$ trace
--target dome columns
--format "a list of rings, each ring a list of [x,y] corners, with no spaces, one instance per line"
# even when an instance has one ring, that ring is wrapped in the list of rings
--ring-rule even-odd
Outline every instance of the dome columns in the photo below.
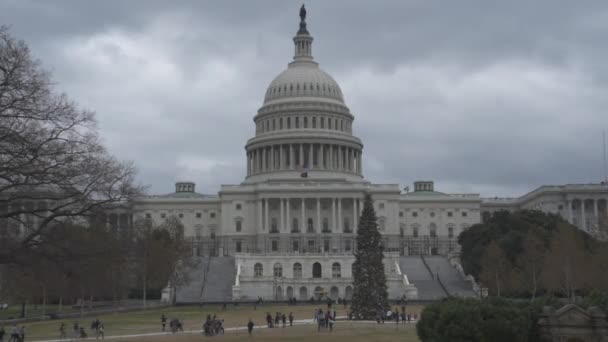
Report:
[[[314,170],[344,172],[361,175],[362,171],[361,168],[362,164],[361,160],[362,152],[360,148],[340,144],[324,143],[304,143],[271,144],[249,149],[247,153],[247,175],[250,176],[258,174],[270,172]]]

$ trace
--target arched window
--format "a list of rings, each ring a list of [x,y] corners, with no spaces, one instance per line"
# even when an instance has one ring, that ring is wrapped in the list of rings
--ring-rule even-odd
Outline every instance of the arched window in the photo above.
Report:
[[[254,276],[257,277],[262,277],[263,275],[263,267],[261,263],[256,263],[254,266]]]
[[[282,264],[280,263],[275,263],[273,269],[274,278],[275,277],[282,277]]]
[[[323,218],[323,232],[328,233],[326,232],[330,232],[329,226],[329,222],[328,218]]]
[[[236,232],[241,232],[242,230],[242,221],[239,219],[238,218],[235,222],[235,228]]]
[[[293,266],[293,276],[295,279],[299,279],[302,278],[302,265],[299,263],[295,263]]]
[[[415,239],[416,238],[419,236],[419,227],[417,225],[413,225],[415,226],[412,226],[412,235]]]
[[[307,232],[309,233],[313,233],[314,231],[314,227],[313,220],[312,218],[308,218],[307,223]]]
[[[431,223],[429,226],[429,235],[432,237],[436,237],[437,235],[437,229],[435,223]]]
[[[349,233],[351,232],[349,219],[346,216],[343,220],[343,228],[345,233]]]
[[[338,262],[332,264],[332,278],[340,278],[341,276],[341,266]]]
[[[313,278],[321,278],[322,276],[322,267],[320,263],[316,262],[313,264],[312,271]]]
[[[297,218],[293,218],[292,223],[292,232],[299,232],[298,218],[297,220]]]
[[[278,232],[277,219],[275,218],[271,218],[271,233],[276,233]]]
[[[449,238],[453,238],[454,236],[454,228],[452,227],[448,227],[448,236]]]

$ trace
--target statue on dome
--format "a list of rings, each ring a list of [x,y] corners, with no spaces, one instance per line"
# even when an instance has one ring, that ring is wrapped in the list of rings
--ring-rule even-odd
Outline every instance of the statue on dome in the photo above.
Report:
[[[300,11],[299,15],[301,19],[302,22],[304,22],[306,18],[306,14],[307,14],[304,4],[303,4],[300,9]]]

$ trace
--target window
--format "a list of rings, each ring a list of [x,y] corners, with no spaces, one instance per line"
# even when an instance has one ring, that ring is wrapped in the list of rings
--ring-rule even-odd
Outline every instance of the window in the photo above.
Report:
[[[283,129],[283,118],[280,118],[279,121],[279,129]]]
[[[418,214],[415,210],[413,213],[412,211],[412,216],[415,217],[419,216],[418,215]]]
[[[235,223],[235,228],[236,232],[241,232],[242,228],[242,222],[241,220],[237,220]]]
[[[313,117],[312,120],[312,128],[316,128],[316,117]]]
[[[315,245],[315,240],[308,240],[308,248],[309,252],[315,252],[316,248],[315,247],[316,243]]]
[[[430,217],[433,217],[431,218],[435,217],[435,213],[433,212],[431,212],[430,215]]]
[[[236,210],[241,210],[242,209],[242,205],[239,203],[240,204],[236,204]]]
[[[297,240],[293,240],[292,243],[292,251],[295,252],[299,252],[299,241]]]
[[[386,219],[382,218],[378,220],[378,227],[379,231],[384,231],[385,229],[385,220]]]
[[[299,128],[299,117],[296,117],[295,120],[295,128]]]
[[[256,263],[254,266],[254,276],[257,277],[262,277],[263,275],[263,267],[261,263]]]
[[[448,211],[447,214],[448,217],[452,217],[453,215],[454,214],[450,211]]]
[[[462,217],[467,217],[467,213],[468,212],[464,211],[461,213]]]
[[[202,216],[203,215],[199,212],[196,213],[196,218],[200,219]]]
[[[308,218],[307,225],[307,232],[309,233],[313,233],[314,231],[313,219],[312,218]]]
[[[273,273],[274,277],[282,277],[282,264],[278,263],[275,263],[273,269]]]
[[[292,223],[292,232],[299,232],[298,218],[297,220],[297,218],[293,218]]]
[[[271,233],[278,233],[277,219],[275,218],[271,218]]]
[[[345,250],[346,252],[350,252],[352,248],[351,241],[352,240],[345,240]]]
[[[325,119],[322,117],[320,120],[320,128],[321,128],[323,129],[325,125],[324,126],[325,122]]]
[[[399,212],[399,217],[403,217],[404,216],[402,211]]]
[[[321,278],[322,276],[322,267],[320,263],[317,262],[313,264],[312,270],[313,278]]]
[[[309,118],[305,117],[303,119],[303,126],[304,128],[308,128],[308,119]]]
[[[179,218],[183,218],[184,217],[183,213],[179,213],[178,216]]]
[[[272,130],[275,130],[276,128],[276,119],[273,119],[272,122]]]
[[[271,251],[275,252],[278,251],[278,240],[271,240]]]
[[[336,262],[332,264],[332,278],[340,278],[341,276],[341,268],[340,264]]]
[[[242,250],[242,242],[240,241],[236,241],[235,245],[235,249],[237,253],[240,253]]]
[[[329,226],[329,222],[328,218],[323,218],[323,232],[326,233],[330,232]]]
[[[161,218],[166,218],[166,213],[161,213],[160,217],[161,215]]]
[[[299,263],[295,263],[293,266],[293,276],[295,279],[299,279],[302,278],[302,265]]]
[[[215,212],[211,212],[210,214],[210,218],[214,219],[216,216]]]
[[[331,118],[328,118],[328,129],[332,129],[332,123]]]
[[[287,120],[287,129],[290,129],[291,127],[291,118],[288,117]]]
[[[414,227],[412,228],[413,230],[413,237],[417,238],[419,235],[419,231],[418,227]]]
[[[558,210],[563,210],[563,205],[558,205]]]
[[[146,218],[150,219],[151,218],[151,214],[150,213],[146,213],[145,216]]]
[[[454,228],[452,227],[448,227],[448,236],[449,238],[453,238],[454,236]]]
[[[379,205],[379,209],[381,209],[381,210],[385,208],[385,204],[384,203],[380,203]]]
[[[343,228],[345,233],[349,233],[351,232],[349,220],[348,218],[344,218],[343,223],[344,227]]]
[[[330,250],[330,240],[328,239],[326,239],[322,242],[324,243],[323,247],[324,245],[324,252],[329,252]]]
[[[437,237],[436,229],[435,227],[431,227],[430,230],[430,237]]]

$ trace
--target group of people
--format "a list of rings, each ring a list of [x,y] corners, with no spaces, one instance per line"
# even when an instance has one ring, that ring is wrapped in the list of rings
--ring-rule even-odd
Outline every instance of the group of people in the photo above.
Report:
[[[24,342],[25,340],[25,327],[21,325],[20,329],[16,324],[14,324],[11,329],[10,337],[9,337],[8,341],[11,342]],[[4,326],[0,327],[0,342],[4,342],[4,337],[7,333],[4,327],[2,327]]]
[[[321,329],[329,329],[329,331],[333,331],[333,325],[336,319],[336,313],[335,308],[332,312],[329,307],[325,313],[320,307],[319,309],[315,310],[314,318],[313,319],[313,323],[316,321],[318,325],[318,331],[321,331]]]
[[[100,320],[96,318],[91,323],[90,327],[92,332],[94,332],[96,339],[105,339],[105,328],[104,324]],[[75,321],[72,328],[72,333],[73,339],[84,339],[88,337],[84,326],[79,325],[79,322]],[[67,336],[65,323],[62,322],[60,325],[59,330],[60,339],[67,339]]]
[[[406,313],[403,305],[400,313],[398,307],[395,307],[394,311],[389,308],[385,314],[379,311],[376,320],[378,324],[382,323],[394,321],[398,324],[400,323],[405,324],[418,319],[417,314]]]
[[[288,316],[284,313],[276,312],[274,319],[270,313],[271,312],[267,312],[266,316],[266,320],[268,328],[278,327],[281,323],[282,321],[282,327],[286,327],[287,321],[288,319],[289,321],[289,326],[293,326],[293,322],[295,317],[293,313],[291,311]]]
[[[224,333],[224,321],[223,319],[219,319],[215,316],[217,315],[210,316],[212,315],[207,315],[207,317],[203,325],[203,334],[206,336],[212,336],[221,334],[222,336]]]

